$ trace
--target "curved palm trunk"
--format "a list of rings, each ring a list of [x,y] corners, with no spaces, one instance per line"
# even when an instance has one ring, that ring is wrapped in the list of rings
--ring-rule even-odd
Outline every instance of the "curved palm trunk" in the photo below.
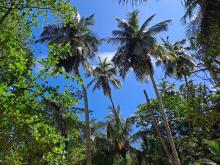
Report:
[[[187,98],[191,97],[190,96],[190,89],[188,81],[186,75],[184,75],[184,79],[186,84],[187,92],[187,96],[188,94]]]
[[[161,133],[156,120],[154,116],[152,107],[150,101],[149,97],[148,96],[146,91],[144,89],[144,93],[148,106],[149,104],[149,108],[151,112],[150,113],[151,119],[152,117],[152,124],[155,129],[157,133],[163,148],[170,164],[173,165],[172,155],[169,153],[167,146],[163,137]]]
[[[13,7],[12,7],[8,8],[8,9],[5,14],[4,14],[0,20],[0,24],[2,24],[2,23],[10,13],[13,9]]]
[[[219,65],[220,65],[217,59],[218,57],[218,53],[220,49],[219,44],[215,43],[219,43],[220,19],[220,1],[218,0],[201,0],[197,2],[200,6],[202,11],[201,30],[201,38],[202,42],[201,43],[205,48],[205,53],[204,51],[205,56],[201,59],[206,67],[209,71],[211,77],[214,82],[214,83],[217,87],[220,83],[220,78]]]
[[[170,143],[171,149],[172,149],[173,161],[175,165],[180,165],[180,162],[174,141],[172,135],[171,129],[170,129],[166,114],[165,114],[163,106],[162,99],[159,93],[156,83],[154,79],[153,73],[151,73],[150,76],[153,86],[154,90],[155,90],[156,96],[157,97],[160,109],[160,113],[161,113],[164,125],[166,129],[167,134],[169,143]]]
[[[113,112],[116,118],[116,120],[120,125],[123,131],[123,126],[120,119],[114,104],[111,93],[108,94],[110,95],[108,95],[111,102],[113,108]]]
[[[81,80],[82,82],[81,86],[82,86],[83,93],[84,105],[85,118],[86,128],[86,165],[92,165],[91,147],[90,134],[91,134],[90,125],[90,116],[89,112],[88,101],[87,90],[83,80],[80,74],[79,70],[77,70],[77,74]]]
[[[193,99],[191,96],[189,83],[188,82],[186,75],[184,75],[184,78],[187,90],[187,105],[190,110],[191,105],[194,111],[194,105],[193,100],[190,99]],[[188,126],[188,130],[189,128],[188,134],[190,140],[192,137],[192,124],[190,120],[189,119]],[[191,114],[190,117],[191,119]]]

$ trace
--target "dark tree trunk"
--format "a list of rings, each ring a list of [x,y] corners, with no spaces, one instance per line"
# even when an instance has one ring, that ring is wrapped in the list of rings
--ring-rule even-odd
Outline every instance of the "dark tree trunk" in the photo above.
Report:
[[[186,75],[184,75],[185,85],[186,83],[187,95],[187,100],[190,96],[190,89],[188,81]]]
[[[153,86],[154,90],[155,90],[156,96],[157,97],[160,109],[160,111],[164,125],[167,133],[168,139],[169,142],[172,150],[173,160],[174,164],[176,165],[180,165],[180,162],[176,148],[173,138],[172,134],[168,121],[166,114],[164,111],[164,109],[161,96],[160,97],[159,91],[157,87],[156,83],[154,79],[153,73],[151,73],[150,76]]]
[[[79,70],[78,69],[76,74],[78,75],[82,82],[81,86],[82,86],[83,95],[84,103],[85,120],[86,126],[86,165],[92,165],[91,147],[90,134],[91,136],[90,123],[90,116],[89,112],[88,101],[87,90],[83,80],[80,74]]]
[[[113,95],[109,94],[109,98],[112,105],[113,112],[116,118],[116,120],[118,120],[119,122],[120,119],[115,106],[113,101],[112,96]]]
[[[111,92],[110,91],[109,95],[108,95],[112,105],[113,111],[114,114],[116,118],[116,123],[117,121],[119,125],[120,124],[122,130],[123,130],[123,126],[120,119],[119,114],[118,114],[115,106],[112,98]]]
[[[190,90],[190,88],[186,75],[184,75],[185,85],[186,83],[187,97],[187,105],[189,110],[190,110],[192,106],[193,109],[194,111],[194,105],[193,100],[192,102],[193,97],[191,97]],[[188,136],[190,140],[192,136],[192,124],[190,120],[189,119],[188,126]],[[191,116],[188,117],[191,119]]]
[[[198,2],[201,9],[202,14],[201,27],[200,36],[201,34],[201,44],[203,47],[203,55],[201,59],[208,70],[216,86],[220,86],[220,62],[218,59],[219,52],[220,50],[220,46],[219,44],[220,40],[219,35],[220,37],[220,1],[218,0],[202,0]]]
[[[152,124],[155,129],[157,133],[163,148],[166,155],[170,164],[172,165],[174,164],[173,161],[172,155],[169,153],[168,148],[165,142],[164,138],[161,133],[157,123],[156,118],[155,118],[153,113],[153,109],[151,105],[150,100],[148,96],[146,91],[144,89],[144,93],[148,106],[149,106],[150,114],[152,120]]]
[[[5,14],[4,14],[0,20],[0,24],[2,24],[2,23],[10,13],[13,9],[11,6],[9,9],[8,7],[8,9]]]

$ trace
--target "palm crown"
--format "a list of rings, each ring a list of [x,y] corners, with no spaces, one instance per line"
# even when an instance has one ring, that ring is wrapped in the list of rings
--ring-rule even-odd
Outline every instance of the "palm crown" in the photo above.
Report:
[[[122,77],[125,77],[128,71],[132,68],[136,75],[137,79],[143,80],[148,74],[153,72],[153,69],[149,53],[151,52],[156,43],[155,35],[163,31],[166,31],[170,20],[163,21],[147,29],[147,27],[155,15],[153,15],[144,22],[140,28],[138,22],[138,17],[139,11],[135,10],[129,14],[127,20],[116,18],[118,25],[119,29],[112,32],[113,37],[105,38],[105,42],[120,45],[114,57],[113,56],[113,61],[118,68]]]
[[[45,26],[42,35],[41,33],[40,39],[35,42],[47,42],[50,44],[58,44],[63,46],[66,45],[70,45],[71,47],[71,51],[67,53],[62,53],[63,56],[58,58],[58,64],[56,64],[60,67],[64,67],[67,72],[76,71],[81,63],[82,65],[86,71],[89,69],[89,59],[93,58],[98,49],[98,47],[99,41],[89,28],[89,26],[94,24],[94,15],[92,15],[86,18],[74,18],[74,22],[72,23],[56,25],[51,25]]]
[[[162,56],[164,65],[165,65],[165,71],[167,75],[171,76],[171,75],[176,77],[179,79],[180,79],[186,76],[190,76],[190,75],[194,70],[196,66],[194,62],[193,62],[188,54],[186,54],[186,49],[188,49],[184,47],[184,45],[186,42],[186,40],[185,39],[174,43],[175,44],[170,43],[167,36],[167,38],[166,40],[162,39],[163,43],[162,46],[165,51],[164,51]]]
[[[79,71],[78,70],[81,63],[85,71],[89,71],[89,60],[93,58],[98,49],[99,41],[89,28],[90,25],[93,25],[94,22],[93,19],[94,16],[92,15],[86,18],[80,18],[73,15],[73,21],[66,24],[45,26],[40,39],[36,42],[46,42],[46,41],[50,44],[57,45],[61,47],[69,46],[68,51],[64,50],[57,54],[57,50],[51,54],[51,59],[56,61],[56,67],[63,67],[68,72],[73,71],[79,78],[82,82],[81,84],[83,93],[85,112],[85,118],[86,128],[85,132],[86,136],[86,150],[87,164],[91,164],[92,159],[91,156],[90,132],[90,120],[88,102],[87,91]]]
[[[129,14],[127,20],[117,18],[118,26],[119,30],[114,30],[112,33],[113,37],[107,38],[106,41],[110,43],[117,44],[119,45],[118,49],[114,57],[113,56],[113,61],[120,71],[121,76],[124,78],[130,69],[133,69],[136,75],[136,78],[142,81],[149,75],[152,81],[152,84],[154,88],[157,98],[159,102],[160,111],[168,137],[170,145],[172,150],[173,160],[175,164],[179,165],[180,163],[177,152],[169,125],[166,115],[164,111],[162,99],[159,93],[156,83],[154,79],[153,72],[154,72],[151,57],[156,57],[157,53],[154,48],[157,47],[155,35],[163,31],[167,31],[169,20],[164,21],[157,24],[147,29],[147,27],[155,15],[153,15],[146,20],[140,28],[138,22],[138,17],[139,11],[135,10]]]
[[[103,88],[104,95],[108,96],[112,94],[111,93],[110,83],[116,88],[120,88],[121,84],[119,80],[115,77],[117,73],[116,70],[115,66],[113,66],[113,64],[107,61],[107,58],[101,59],[99,56],[99,63],[96,67],[92,72],[92,74],[94,77],[88,85],[89,86],[91,86],[94,82],[95,84],[93,88],[93,91],[97,89]]]
[[[107,140],[111,142],[112,147],[115,152],[124,157],[126,156],[126,154],[131,147],[131,143],[135,141],[132,140],[134,139],[133,136],[131,136],[132,127],[135,122],[135,117],[131,117],[126,119],[127,120],[122,119],[119,115],[119,119],[117,119],[118,117],[113,114],[106,116],[107,121],[106,124],[106,134]],[[120,107],[117,107],[117,114],[121,114],[120,113]],[[121,125],[122,123],[123,129],[121,126],[117,120],[120,120]]]

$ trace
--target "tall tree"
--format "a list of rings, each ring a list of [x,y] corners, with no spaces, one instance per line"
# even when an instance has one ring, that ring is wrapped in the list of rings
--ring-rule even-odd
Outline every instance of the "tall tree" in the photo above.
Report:
[[[154,77],[154,71],[151,59],[154,55],[153,50],[156,44],[156,40],[155,35],[163,31],[166,31],[170,20],[163,21],[147,29],[147,27],[155,15],[153,15],[146,20],[144,22],[140,28],[139,26],[138,17],[139,11],[135,10],[129,13],[127,20],[116,18],[118,25],[119,30],[114,30],[112,33],[113,37],[110,37],[105,39],[107,43],[111,43],[113,44],[120,45],[117,50],[116,54],[113,58],[113,61],[118,68],[119,68],[120,74],[123,78],[127,75],[128,71],[132,68],[138,80],[142,81],[146,80],[147,76],[150,76],[157,98],[159,102],[160,111],[163,119],[163,122],[167,132],[167,136],[172,149],[173,160],[173,164],[179,165],[180,163],[170,128],[168,122],[163,106],[162,99],[159,93]]]
[[[156,131],[159,138],[164,151],[168,159],[168,161],[172,163],[172,158],[170,154],[167,146],[165,142],[164,137],[163,137],[159,127],[158,124],[158,123],[154,115],[153,107],[152,106],[149,98],[147,94],[146,90],[144,90],[144,93],[147,103],[148,106],[150,111],[150,117],[152,121],[153,122],[151,122],[153,126]]]
[[[188,27],[187,32],[188,37],[192,37],[196,39],[196,45],[195,49],[197,52],[197,57],[203,62],[205,66],[209,71],[211,76],[214,81],[214,82],[218,87],[220,84],[220,62],[218,58],[220,49],[219,42],[220,44],[219,34],[220,36],[220,1],[218,0],[211,0],[213,1],[206,0],[183,0],[183,2],[185,9],[185,16],[184,14],[183,19],[186,23],[187,22],[187,18],[189,18],[189,23]]]
[[[45,18],[48,12],[52,16],[57,16],[55,21],[59,21],[62,16],[62,20],[69,19],[65,16],[70,15],[76,10],[67,1],[23,0],[2,0],[0,3],[0,88],[0,144],[0,160],[1,164],[64,164],[69,157],[76,162],[82,160],[84,148],[79,141],[79,127],[77,126],[78,120],[76,115],[72,112],[72,108],[77,101],[76,97],[72,97],[72,93],[67,93],[70,91],[64,91],[60,93],[57,88],[51,86],[46,82],[48,71],[41,71],[41,74],[33,73],[34,63],[34,53],[32,45],[33,27],[38,27],[38,17]],[[76,123],[69,130],[66,126],[67,117],[69,119],[68,123]],[[71,149],[64,147],[67,141],[71,145]],[[65,138],[68,133],[69,139]],[[41,77],[43,73],[44,78]]]
[[[138,151],[140,150],[135,149],[132,144],[138,139],[140,132],[133,134],[132,133],[132,128],[136,118],[134,117],[127,118],[126,120],[119,116],[120,123],[124,126],[122,128],[120,124],[119,124],[117,116],[113,113],[107,116],[106,117],[105,128],[104,136],[96,136],[96,147],[98,152],[94,154],[100,154],[100,152],[102,153],[102,157],[97,158],[96,163],[103,161],[102,162],[107,160],[111,158],[111,163],[109,162],[104,162],[107,164],[113,164],[117,162],[120,162],[120,164],[129,164],[127,158],[130,156],[134,155],[133,160],[138,159],[137,156],[139,152]],[[117,107],[117,114],[120,114],[120,109],[121,108]],[[139,162],[133,164],[140,164],[140,160]]]
[[[107,61],[107,57],[102,60],[99,56],[99,63],[96,67],[96,68],[92,70],[92,74],[94,77],[90,82],[88,85],[89,88],[92,84],[94,84],[93,88],[93,92],[97,89],[103,88],[102,89],[105,96],[109,97],[110,101],[112,105],[114,115],[115,115],[118,122],[120,121],[115,105],[112,98],[112,93],[110,85],[111,84],[116,88],[120,88],[121,86],[120,80],[117,79],[116,76],[117,73],[116,68],[117,67],[113,66],[113,63]]]
[[[51,53],[51,59],[55,58],[57,60],[56,67],[60,68],[60,66],[64,68],[66,72],[73,72],[80,79],[80,83],[82,87],[84,102],[85,121],[86,125],[86,147],[87,165],[91,165],[91,155],[90,132],[90,122],[89,107],[88,102],[87,89],[80,73],[79,68],[81,64],[86,72],[88,72],[90,68],[89,67],[89,60],[95,57],[98,47],[99,42],[96,36],[92,32],[88,27],[94,24],[94,14],[86,18],[80,18],[79,14],[75,14],[73,20],[73,21],[66,24],[56,25],[51,25],[45,26],[40,38],[37,42],[47,42],[51,45],[58,45],[58,48],[67,46],[68,50],[61,51],[61,53],[57,55],[55,52],[55,54]]]
[[[170,44],[168,37],[166,38],[168,39],[162,39],[162,50],[161,57],[162,62],[164,65],[166,75],[171,76],[178,79],[184,79],[186,84],[188,96],[189,96],[189,84],[187,79],[193,72],[196,68],[196,64],[195,63],[190,56],[186,53],[187,49],[188,48],[183,46],[186,42],[186,40],[184,39],[180,41],[178,41],[172,44],[171,42]]]
[[[190,19],[187,30],[187,36],[190,37],[196,38],[196,45],[195,49],[197,52],[198,58],[202,61],[209,72],[211,76],[216,87],[220,86],[220,62],[218,58],[219,53],[220,49],[220,41],[219,37],[220,33],[220,4],[219,0],[214,0],[210,1],[206,0],[181,0],[185,8],[185,13],[183,17],[184,22],[187,22],[188,17]],[[119,0],[119,4],[127,4],[129,3],[133,5],[136,4],[142,4],[148,0]]]

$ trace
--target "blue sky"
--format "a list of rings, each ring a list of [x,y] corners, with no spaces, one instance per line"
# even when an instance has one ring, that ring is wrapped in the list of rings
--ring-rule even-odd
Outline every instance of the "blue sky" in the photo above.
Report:
[[[95,15],[95,25],[91,28],[99,38],[103,38],[111,35],[112,30],[116,29],[116,23],[114,19],[115,17],[126,18],[126,14],[130,11],[137,9],[140,11],[140,23],[144,23],[142,22],[151,15],[156,14],[156,18],[151,23],[154,24],[171,18],[172,22],[170,26],[168,31],[158,36],[158,40],[160,43],[160,38],[163,37],[169,36],[171,41],[175,41],[183,39],[185,35],[185,27],[180,20],[184,13],[184,10],[180,0],[149,0],[147,4],[133,7],[128,5],[124,6],[118,4],[117,0],[72,0],[72,5],[76,7],[82,17],[88,16],[94,13]],[[120,105],[122,117],[132,116],[130,115],[137,110],[137,106],[145,101],[144,99],[143,90],[146,89],[150,97],[155,97],[150,81],[147,85],[146,83],[142,84],[136,80],[132,72],[131,72],[122,83],[122,88],[117,90],[113,89],[112,91],[113,95],[113,99],[116,105]],[[102,120],[105,115],[109,114],[109,109],[107,108],[110,104],[109,98],[104,97],[102,90],[92,93],[90,88],[88,93],[89,103],[89,107],[94,111],[92,117],[98,120]],[[111,45],[102,44],[99,49],[97,56],[107,56],[111,57],[114,53],[116,48]],[[37,47],[42,53],[36,53],[36,56],[40,58],[47,56],[47,47],[44,45],[37,45]],[[52,80],[49,82],[53,85],[57,84],[62,86],[66,83],[70,84],[71,82],[65,80],[61,78],[61,79]],[[163,78],[163,74],[159,68],[156,68],[156,73],[155,77],[158,83]],[[37,38],[42,30],[43,25],[41,25],[40,28],[35,29],[35,35]],[[86,83],[88,83],[90,79],[86,79]]]

